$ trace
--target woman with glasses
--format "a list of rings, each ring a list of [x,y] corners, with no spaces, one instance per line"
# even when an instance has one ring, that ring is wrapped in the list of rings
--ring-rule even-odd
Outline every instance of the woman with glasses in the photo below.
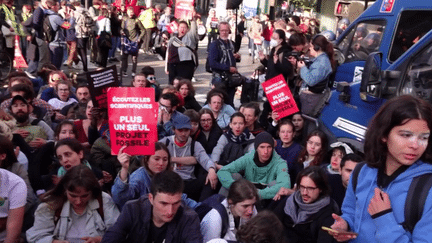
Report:
[[[335,201],[329,197],[330,187],[327,178],[326,172],[318,166],[310,166],[299,173],[296,180],[297,190],[290,196],[281,201],[274,211],[284,225],[284,231],[289,242],[295,243],[299,242],[306,243],[318,243],[336,242],[333,238],[320,228],[324,226],[327,227],[331,226],[334,222],[332,215],[334,213],[338,213],[339,209]]]
[[[206,151],[207,154],[211,154],[214,148],[215,148],[220,137],[223,133],[222,129],[218,125],[215,119],[211,110],[204,107],[199,113],[199,127],[197,133],[193,137],[196,141],[200,142]]]
[[[56,97],[52,98],[47,102],[56,110],[60,110],[64,108],[64,107],[74,103],[79,103],[76,99],[72,97],[72,93],[71,91],[72,85],[69,81],[65,80],[60,80],[55,87],[55,90],[57,94],[58,98]]]

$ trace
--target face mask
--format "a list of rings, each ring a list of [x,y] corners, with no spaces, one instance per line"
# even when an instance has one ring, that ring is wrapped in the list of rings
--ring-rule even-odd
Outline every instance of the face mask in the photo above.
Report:
[[[271,48],[275,47],[279,44],[278,41],[277,41],[273,39],[272,38],[270,42],[270,46]]]

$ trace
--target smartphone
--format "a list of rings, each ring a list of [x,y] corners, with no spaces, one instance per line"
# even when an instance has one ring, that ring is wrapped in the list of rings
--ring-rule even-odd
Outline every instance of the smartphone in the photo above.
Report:
[[[324,226],[322,226],[322,230],[340,235],[347,235],[358,236],[358,233],[353,232],[349,231],[341,230],[332,229]]]

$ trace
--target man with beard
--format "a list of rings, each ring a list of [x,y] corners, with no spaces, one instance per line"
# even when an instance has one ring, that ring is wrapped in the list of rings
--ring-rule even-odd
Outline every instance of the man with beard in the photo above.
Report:
[[[86,112],[87,103],[91,100],[91,97],[89,89],[87,85],[85,84],[80,84],[76,89],[76,95],[78,102],[79,103],[75,103],[65,106],[60,112],[61,114],[66,116],[69,119],[87,119],[85,112]]]
[[[27,100],[20,95],[17,95],[13,97],[11,104],[10,109],[12,115],[16,120],[17,124],[17,128],[13,132],[21,135],[24,139],[32,148],[36,149],[41,147],[49,140],[54,140],[54,132],[43,120],[32,118],[29,116],[33,108],[27,101]]]

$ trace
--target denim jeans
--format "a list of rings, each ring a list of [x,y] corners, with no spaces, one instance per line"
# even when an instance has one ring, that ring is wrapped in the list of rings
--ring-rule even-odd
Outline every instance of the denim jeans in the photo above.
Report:
[[[114,36],[112,36],[112,47],[109,51],[108,58],[114,58],[115,56],[115,52],[117,48],[119,45],[120,41],[120,37]]]

